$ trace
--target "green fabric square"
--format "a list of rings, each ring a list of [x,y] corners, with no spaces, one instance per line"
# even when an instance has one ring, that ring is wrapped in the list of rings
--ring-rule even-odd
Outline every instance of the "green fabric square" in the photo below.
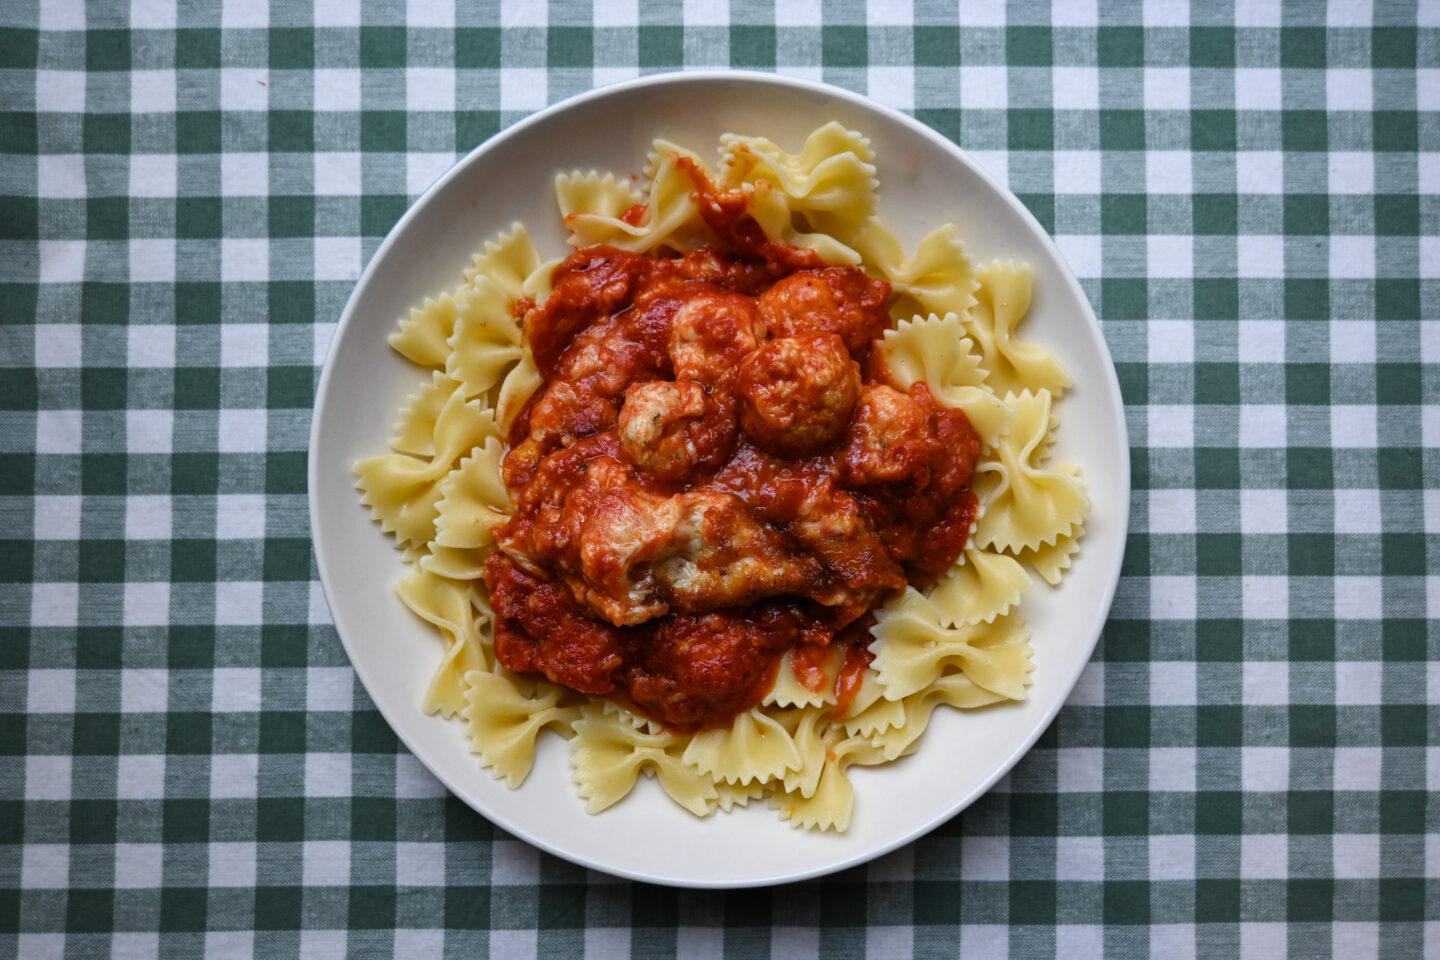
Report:
[[[822,52],[822,64],[826,67],[865,67],[869,64],[866,27],[852,26],[826,25],[821,28]]]
[[[1201,621],[1197,628],[1196,651],[1196,659],[1201,662],[1241,662],[1244,658],[1244,622],[1237,619],[1215,619]]]
[[[1291,489],[1332,489],[1334,481],[1333,464],[1331,452],[1328,448],[1312,448],[1290,447],[1286,450],[1286,470],[1287,486]]]
[[[1007,112],[1008,124],[1008,145],[1010,150],[1051,150],[1054,145],[1054,113],[1048,109],[1031,109],[1013,108]]]
[[[0,410],[32,411],[38,408],[38,378],[36,370],[30,367],[15,369],[0,369]],[[29,492],[28,481],[23,488],[10,488],[4,479],[0,479],[0,492]],[[6,454],[7,469],[18,469],[17,465],[24,455],[16,454]],[[1,478],[7,471],[0,471]]]
[[[108,540],[84,539],[79,542],[79,556],[78,579],[80,583],[118,583],[125,581],[125,542],[121,540]]]
[[[1193,198],[1193,231],[1197,236],[1233,236],[1239,233],[1238,213],[1239,199],[1235,194],[1196,194]],[[1235,281],[1206,279],[1196,281],[1198,287],[1199,283],[1219,284],[1229,283],[1234,287]],[[1236,314],[1230,314],[1228,318],[1233,318]]]
[[[455,28],[455,62],[457,67],[463,69],[494,69],[500,67],[501,53],[501,30],[494,27],[478,27],[463,26]]]
[[[1197,745],[1203,747],[1239,747],[1243,745],[1243,715],[1240,707],[1224,705],[1201,705],[1196,708]]]
[[[1103,197],[1101,203],[1101,228],[1103,233],[1122,235],[1138,235],[1147,233],[1147,209],[1146,196],[1142,194],[1110,194]]]
[[[1284,282],[1284,310],[1287,320],[1328,320],[1330,316],[1329,284],[1325,279],[1294,278],[1286,278]]]
[[[1420,282],[1413,278],[1380,278],[1375,281],[1376,318],[1382,320],[1398,319],[1405,320],[1420,319]]]
[[[208,905],[206,888],[176,887],[165,887],[160,890],[160,907],[159,926],[162,933],[198,932],[206,930]]]
[[[443,919],[446,930],[489,930],[491,923],[491,889],[487,886],[462,886],[447,884],[444,891]],[[634,897],[635,909],[639,910],[642,901],[648,901],[652,891],[664,894],[670,891],[656,891],[648,886],[645,890],[647,897]]]
[[[210,802],[206,799],[175,798],[164,800],[162,808],[162,838],[165,843],[206,843],[209,839]]]
[[[124,325],[128,323],[130,318],[130,290],[127,284],[92,281],[85,281],[81,288],[81,304],[80,319],[83,324],[109,324]]]
[[[1308,27],[1288,26],[1279,31],[1280,45],[1280,66],[1285,69],[1324,68],[1326,64],[1326,35],[1324,27]]]
[[[173,669],[208,669],[214,666],[214,657],[216,629],[213,625],[183,625],[173,624],[168,628],[167,643],[167,664]]]
[[[0,843],[9,846],[17,846],[24,841],[24,801],[11,800],[0,801]],[[0,932],[13,931],[12,927],[7,926],[3,913],[4,908],[0,906]]]
[[[679,893],[675,889],[637,883],[635,889],[637,895],[632,898],[629,920],[633,927],[644,928],[661,928],[677,926],[680,918],[679,903]],[[447,927],[452,925],[448,923],[448,902],[447,905]]]
[[[1052,30],[1047,26],[1010,26],[1005,29],[1005,60],[1008,66],[1021,67],[1031,66],[1048,67],[1053,63]],[[1102,58],[1104,53],[1102,44]]]
[[[117,832],[118,804],[114,799],[72,799],[69,803],[69,841],[73,844],[108,844],[116,842]]]
[[[683,28],[676,26],[647,25],[639,26],[637,33],[637,49],[639,65],[642,69],[663,67],[672,68],[680,66],[684,61],[684,39]]]
[[[405,196],[377,195],[368,195],[361,198],[361,231],[363,236],[382,237],[386,235],[406,210],[408,204]]]
[[[1382,833],[1394,835],[1420,835],[1426,833],[1426,809],[1431,795],[1425,790],[1382,790],[1379,795],[1379,821]]]
[[[406,66],[407,53],[406,32],[403,27],[377,26],[368,26],[362,25],[359,30],[360,38],[359,64],[362,69],[402,68]]]
[[[1117,705],[1107,707],[1104,712],[1103,729],[1104,743],[1105,747],[1126,748],[1146,748],[1151,744],[1150,725],[1150,709],[1145,706],[1122,706]]]
[[[1286,402],[1293,405],[1327,405],[1330,400],[1330,366],[1326,363],[1292,363],[1285,366],[1286,389],[1285,394]]]
[[[103,495],[118,495],[126,492],[126,454],[117,454],[81,453],[81,490],[82,494]]]
[[[725,925],[729,927],[767,927],[773,922],[773,912],[768,898],[758,894],[755,890],[744,889],[725,892],[723,912]],[[548,918],[542,914],[541,924]]]
[[[1195,391],[1195,402],[1201,404],[1228,405],[1239,405],[1241,401],[1239,370],[1234,363],[1196,362],[1194,369]]]
[[[221,30],[212,28],[180,28],[175,31],[175,59],[176,67],[182,69],[218,69],[221,65]]]
[[[1422,480],[1421,450],[1413,448],[1386,448],[1385,455],[1378,458],[1377,467],[1380,490],[1417,490],[1421,488]]]
[[[1137,279],[1125,278],[1103,278],[1101,284],[1101,298],[1105,318],[1111,320],[1141,320],[1148,319],[1148,283],[1142,278]]]
[[[31,583],[34,576],[34,559],[35,545],[33,540],[27,539],[8,539],[0,540],[0,583]],[[27,650],[27,645],[22,641],[11,641],[8,645],[19,651]],[[0,459],[0,474],[8,468],[8,457]]]
[[[292,797],[262,797],[257,800],[256,821],[257,839],[262,842],[296,842],[305,839],[305,808],[303,799]]]
[[[272,452],[266,456],[266,492],[273,494],[300,494],[306,492],[306,454],[302,452]]]
[[[862,883],[838,882],[822,887],[820,901],[820,925],[822,929],[863,926],[867,912],[867,895],[866,886]]]
[[[351,750],[358,754],[390,754],[398,751],[398,742],[392,730],[377,711],[359,711],[352,716]]]
[[[219,197],[192,197],[180,200],[177,205],[176,234],[179,239],[215,239],[223,236],[223,206]]]
[[[1402,878],[1382,877],[1379,881],[1379,892],[1377,898],[1380,922],[1393,923],[1418,923],[1426,918],[1426,880],[1418,877],[1406,877]]]
[[[1027,208],[1047,233],[1053,233],[1055,229],[1055,198],[1053,194],[1018,193],[1017,197]]]
[[[34,69],[38,63],[38,30],[13,27],[0,28],[0,69]]]
[[[1128,620],[1112,619],[1105,625],[1103,637],[1104,657],[1107,662],[1147,662],[1150,655],[1150,622],[1146,620]]]
[[[1195,485],[1199,490],[1214,489],[1238,489],[1241,485],[1240,450],[1232,447],[1197,447],[1195,453]]]
[[[1239,576],[1242,571],[1242,537],[1238,534],[1215,534],[1204,533],[1196,535],[1196,572],[1202,576]]]
[[[953,108],[927,109],[917,109],[913,112],[916,118],[952,142],[958,144],[960,137],[961,111]]]
[[[222,134],[221,113],[214,111],[186,111],[175,114],[175,137],[177,154],[216,154],[221,152]],[[190,200],[181,200],[179,204],[182,208]]]
[[[92,197],[86,201],[86,240],[119,240],[128,239],[130,223],[128,198],[123,197]]]
[[[255,891],[254,923],[257,930],[300,930],[304,898],[302,888],[285,886],[259,886]]]
[[[1211,68],[1233,68],[1236,63],[1236,31],[1234,27],[1211,26],[1192,26],[1189,31],[1189,62],[1192,67]]]
[[[1407,532],[1405,533],[1384,533],[1381,537],[1382,556],[1381,573],[1385,576],[1424,576],[1427,572],[1426,545],[1426,534],[1419,532]]]
[[[0,756],[25,756],[30,750],[27,739],[29,721],[25,713],[0,713]]]
[[[314,368],[308,367],[273,367],[268,371],[266,388],[267,394],[266,406],[270,409],[308,409],[313,405],[314,393]]]
[[[264,624],[261,628],[261,647],[260,654],[262,667],[304,667],[307,663],[308,638],[306,627],[302,625]]]
[[[1427,729],[1428,707],[1422,704],[1406,704],[1389,703],[1381,705],[1381,742],[1386,746],[1409,747],[1427,746]]]
[[[1283,216],[1284,232],[1288,235],[1320,235],[1329,233],[1330,226],[1328,196],[1321,194],[1286,194],[1283,200]]]
[[[171,541],[170,548],[171,558],[170,579],[174,582],[191,582],[210,583],[215,581],[217,576],[217,547],[215,539],[177,539]]]
[[[266,581],[308,581],[310,570],[310,540],[301,538],[267,538],[265,542],[263,576]]]
[[[1290,746],[1300,748],[1307,747],[1334,748],[1337,744],[1337,714],[1336,707],[1332,705],[1292,705],[1289,709]]]
[[[1371,65],[1377,69],[1414,69],[1417,64],[1418,31],[1412,27],[1378,26],[1371,29]]]
[[[1219,151],[1226,152],[1235,151],[1237,142],[1236,125],[1236,113],[1232,110],[1202,109],[1192,109],[1190,113],[1191,133],[1191,147],[1197,151]]]
[[[271,27],[268,34],[269,66],[273,69],[286,69],[309,70],[315,67],[315,34],[313,28],[281,27]]]
[[[1373,146],[1376,151],[1414,153],[1419,147],[1418,115],[1414,112],[1397,110],[1376,110],[1372,115],[1371,120],[1373,131]]]
[[[218,368],[210,368],[176,367],[174,371],[174,406],[176,410],[214,410],[220,407],[220,372]]]
[[[1150,885],[1142,881],[1127,881],[1109,880],[1104,884],[1103,903],[1103,921],[1108,925],[1141,925],[1150,923]]]
[[[355,797],[351,802],[351,838],[355,841],[395,842],[397,836],[396,825],[396,801],[387,798],[369,797]]]
[[[127,71],[131,69],[131,56],[130,33],[125,30],[88,28],[85,33],[85,66],[88,71]]]
[[[1305,790],[1290,792],[1287,796],[1287,823],[1289,831],[1293,834],[1327,834],[1333,832],[1334,822],[1334,794],[1328,791]]]
[[[302,711],[272,710],[261,713],[259,720],[259,752],[267,754],[297,754],[304,753],[306,749],[306,714]]]
[[[1233,836],[1241,833],[1243,808],[1242,795],[1239,791],[1202,791],[1196,794],[1196,814],[1195,829],[1197,834],[1215,836]],[[1197,720],[1197,730],[1203,728]]]
[[[773,68],[776,64],[776,47],[777,41],[775,27],[768,25],[737,25],[730,26],[730,65],[739,68]]]
[[[302,110],[272,110],[268,114],[268,146],[271,151],[277,153],[309,153],[315,149],[314,116],[311,112]],[[365,119],[362,114],[362,150],[375,149],[364,144]],[[296,197],[286,197],[282,206],[302,198]],[[403,150],[403,133],[402,129],[402,146]],[[313,209],[313,198],[310,202]]]
[[[1098,63],[1101,68],[1128,67],[1143,67],[1145,48],[1143,29],[1139,27],[1123,26],[1102,26],[1097,29],[1097,45]]]
[[[168,753],[179,755],[202,755],[211,753],[213,743],[212,732],[212,715],[207,712],[192,711],[188,712],[172,710],[166,714],[166,749]]]
[[[117,626],[92,627],[82,626],[76,630],[76,665],[77,669],[104,670],[115,670],[121,667],[121,655],[123,647],[123,630]],[[26,645],[17,643],[15,646],[22,650],[26,649]],[[0,640],[0,648],[7,645]]]
[[[37,113],[0,113],[0,144],[5,144],[9,153],[28,156],[38,153],[38,132]],[[24,237],[36,237],[35,229],[37,200],[33,197],[0,196],[0,238]],[[21,229],[22,223],[31,225],[28,230]],[[19,225],[11,218],[17,216],[21,218]]]
[[[487,139],[500,129],[499,111],[484,111],[468,110],[456,114],[455,121],[457,151],[467,151]]]
[[[91,934],[106,933],[113,929],[114,917],[114,891],[110,889],[85,889],[77,888],[68,890],[66,897],[65,932],[76,934]]]
[[[1241,909],[1241,885],[1239,880],[1229,879],[1197,878],[1194,883],[1195,891],[1195,922],[1200,923],[1235,923],[1239,921]]]
[[[494,831],[489,822],[479,815],[453,795],[447,794],[444,801],[445,807],[445,824],[444,837],[447,842],[485,841],[493,837]]]
[[[315,285],[307,281],[282,281],[272,280],[267,286],[268,317],[271,323],[311,324],[316,320],[316,308]],[[307,385],[307,399],[303,406],[309,406],[314,396]],[[271,369],[269,376],[274,377],[277,369]],[[287,370],[295,368],[278,368]]]
[[[1292,533],[1287,538],[1288,572],[1293,576],[1334,576],[1335,570],[1334,539],[1331,535]]]
[[[397,890],[392,886],[352,886],[349,891],[349,926],[353,929],[388,929],[395,927]]]
[[[1102,150],[1144,150],[1146,141],[1146,132],[1144,112],[1140,110],[1102,109],[1099,114],[1100,134],[1100,143]]]
[[[1053,882],[1013,880],[1009,884],[1009,919],[1011,924],[1051,925],[1057,921],[1057,899],[1056,886]],[[852,919],[863,922],[864,914],[863,910],[857,914],[852,914]]]
[[[1333,918],[1334,881],[1330,879],[1308,878],[1291,878],[1287,884],[1286,919],[1293,923],[1318,922],[1329,923]]]
[[[277,198],[268,205],[268,230],[270,238],[309,238],[315,236],[315,198],[306,196],[288,196],[283,198]]]
[[[913,39],[913,55],[916,66],[957,66],[960,62],[960,32],[958,27],[946,25],[918,25],[914,28]]]
[[[1058,800],[1054,794],[1020,793],[1013,793],[1010,799],[1010,829],[1013,836],[1053,836],[1057,833],[1058,817]]]
[[[555,26],[551,25],[547,31],[546,61],[550,68],[590,68],[594,66],[593,30],[583,27]]]
[[[115,756],[119,751],[119,728],[118,717],[112,714],[93,712],[75,713],[73,724],[72,739],[72,752],[79,756]]]
[[[1419,619],[1404,619],[1388,616],[1381,623],[1383,656],[1386,661],[1423,661],[1428,659],[1426,647],[1426,621]]]
[[[1122,791],[1108,790],[1103,793],[1103,829],[1106,836],[1145,836],[1149,831],[1149,795],[1141,791]],[[1107,715],[1111,708],[1106,708]]]
[[[1389,194],[1379,194],[1374,197],[1374,228],[1377,236],[1416,236],[1421,235],[1419,199],[1413,195]]]
[[[131,153],[131,127],[129,114],[110,114],[88,113],[84,116],[82,130],[82,149],[87,154],[117,154],[122,155]]]
[[[173,494],[214,494],[218,488],[219,458],[217,454],[205,453],[175,453],[170,457],[171,473],[171,488]]]
[[[126,395],[127,371],[123,368],[95,367],[83,367],[80,372],[81,390],[81,404],[84,409],[93,411],[112,410],[122,410],[126,408]]]
[[[189,325],[205,325],[218,323],[221,311],[221,288],[219,283],[209,282],[178,282],[175,286],[175,318],[177,323]],[[197,222],[194,226],[198,229],[201,225]]]
[[[1149,574],[1151,553],[1150,546],[1150,539],[1148,534],[1132,533],[1127,536],[1127,544],[1124,556],[1122,560],[1122,576],[1145,576]]]
[[[1285,150],[1295,152],[1301,151],[1324,152],[1328,146],[1327,113],[1322,110],[1286,110],[1281,115],[1282,146]]]

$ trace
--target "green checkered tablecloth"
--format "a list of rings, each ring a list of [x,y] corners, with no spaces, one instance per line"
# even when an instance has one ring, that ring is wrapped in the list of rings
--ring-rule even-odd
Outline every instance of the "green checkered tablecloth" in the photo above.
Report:
[[[1020,3],[786,2],[320,3],[10,0],[0,5],[0,919],[1,956],[565,956],[674,955],[1076,957],[1440,956],[1440,556],[1440,240],[1440,3]],[[505,835],[448,794],[397,742],[359,687],[331,625],[310,554],[304,466],[314,384],[336,321],[361,268],[411,200],[461,153],[548,102],[639,72],[731,64],[824,80],[905,110],[957,141],[1014,190],[1056,238],[1100,315],[1127,399],[1135,488],[1124,579],[1094,662],[1040,744],[987,796],[929,837],[863,868],[785,889],[705,894],[653,888],[588,873]]]

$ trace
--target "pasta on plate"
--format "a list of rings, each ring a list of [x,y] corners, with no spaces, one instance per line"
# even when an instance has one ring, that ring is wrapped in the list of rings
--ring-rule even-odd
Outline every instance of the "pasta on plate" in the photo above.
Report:
[[[1031,298],[1031,273],[1023,263],[973,264],[953,223],[936,227],[910,251],[876,218],[876,158],[866,137],[832,122],[814,131],[794,154],[766,138],[724,135],[714,170],[697,152],[656,139],[640,190],[609,173],[573,171],[555,177],[556,202],[575,250],[605,249],[657,258],[703,253],[718,241],[704,182],[741,203],[749,242],[810,264],[858,269],[890,292],[883,332],[858,348],[893,389],[964,414],[978,451],[967,485],[976,502],[949,567],[885,591],[863,621],[869,636],[853,645],[786,650],[758,702],[710,724],[667,723],[622,697],[583,693],[531,671],[511,672],[496,644],[495,563],[502,559],[523,575],[535,562],[514,550],[508,524],[526,508],[511,462],[518,438],[538,420],[555,352],[526,321],[550,299],[560,259],[546,260],[518,222],[479,250],[455,288],[414,306],[389,339],[392,348],[426,372],[399,414],[389,452],[354,465],[362,502],[403,553],[410,570],[397,585],[402,602],[435,629],[443,645],[422,709],[462,722],[479,762],[514,789],[530,774],[538,738],[552,732],[569,740],[573,777],[588,812],[598,813],[629,795],[640,776],[652,777],[677,804],[699,817],[764,798],[795,826],[847,830],[855,800],[847,769],[891,762],[915,750],[937,706],[969,709],[1025,699],[1033,653],[1022,610],[1033,575],[1055,586],[1073,561],[1090,507],[1077,463],[1051,461],[1057,409],[1072,381],[1055,357],[1019,336]],[[704,406],[707,394],[690,383],[631,385],[623,401],[635,411],[643,400]],[[597,598],[598,609],[615,624],[659,613]],[[642,454],[649,457],[666,439],[641,431]],[[651,513],[675,512],[674,498],[652,497]],[[702,503],[693,523],[708,522],[714,510]],[[676,576],[694,578],[681,557]]]

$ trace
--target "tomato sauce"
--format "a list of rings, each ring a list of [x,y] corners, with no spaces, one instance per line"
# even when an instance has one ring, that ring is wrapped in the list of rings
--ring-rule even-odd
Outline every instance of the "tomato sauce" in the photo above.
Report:
[[[500,663],[513,672],[539,674],[584,693],[609,697],[674,730],[696,730],[724,724],[765,697],[784,652],[794,649],[797,678],[814,690],[824,687],[834,645],[847,649],[833,691],[848,711],[868,662],[869,610],[908,583],[926,584],[951,565],[962,551],[978,505],[967,484],[981,445],[963,412],[942,406],[921,383],[905,393],[893,387],[871,345],[890,326],[888,285],[854,268],[826,266],[812,252],[775,243],[746,214],[744,194],[721,191],[685,160],[697,202],[720,241],[706,249],[650,258],[603,246],[577,250],[555,269],[550,298],[525,312],[524,335],[545,383],[511,429],[502,470],[514,513],[496,532],[499,550],[487,560],[485,577],[495,614],[495,650]]]

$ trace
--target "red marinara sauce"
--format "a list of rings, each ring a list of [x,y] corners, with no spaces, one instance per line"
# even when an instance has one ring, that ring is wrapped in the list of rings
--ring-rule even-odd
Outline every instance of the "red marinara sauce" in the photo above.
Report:
[[[765,697],[783,653],[795,647],[803,683],[828,683],[817,647],[846,647],[834,686],[847,710],[867,661],[869,610],[908,583],[928,584],[962,552],[978,503],[967,485],[981,444],[963,412],[938,404],[924,384],[896,390],[872,344],[889,326],[889,285],[854,268],[823,265],[812,252],[771,242],[745,212],[743,195],[720,192],[693,166],[697,202],[720,243],[672,257],[645,257],[602,246],[577,250],[556,268],[550,298],[524,315],[524,334],[545,382],[511,430],[503,470],[514,513],[496,532],[499,550],[487,560],[485,578],[494,610],[496,657],[511,672],[538,673],[581,692],[610,697],[677,731],[720,726]]]

